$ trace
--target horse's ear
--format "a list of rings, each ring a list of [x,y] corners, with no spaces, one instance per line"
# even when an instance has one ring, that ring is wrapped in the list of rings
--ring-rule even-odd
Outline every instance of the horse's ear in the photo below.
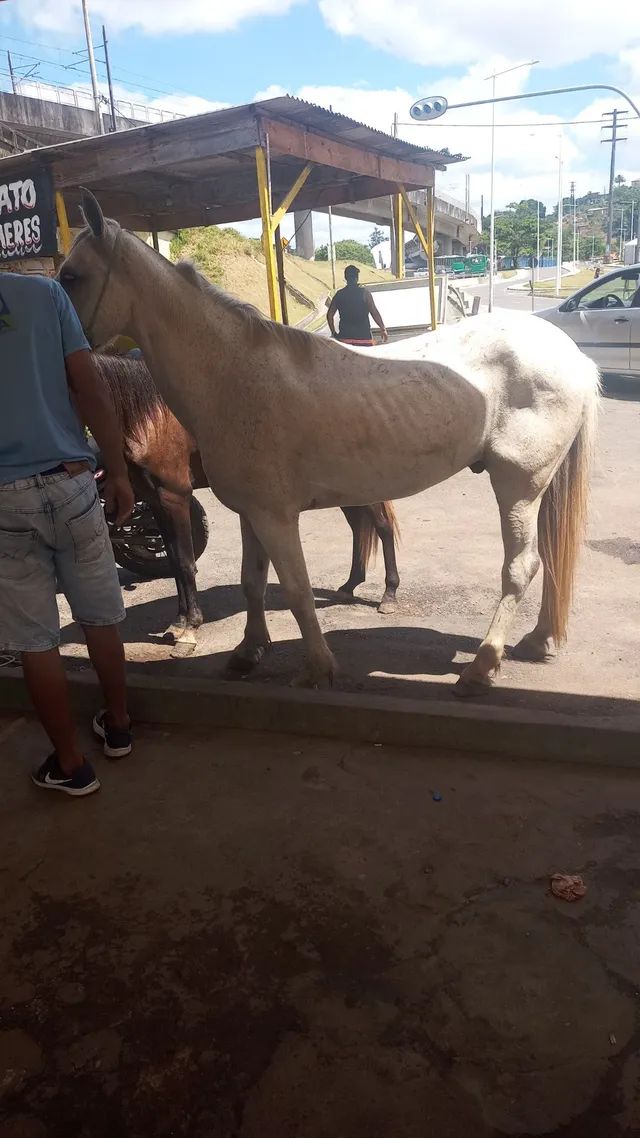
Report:
[[[96,198],[91,191],[81,186],[81,207],[82,213],[87,224],[95,237],[102,238],[105,231],[105,219],[101,208]]]

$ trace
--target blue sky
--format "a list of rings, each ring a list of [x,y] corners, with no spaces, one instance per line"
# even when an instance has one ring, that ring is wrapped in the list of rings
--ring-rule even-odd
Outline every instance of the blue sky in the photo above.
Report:
[[[534,58],[541,62],[499,78],[498,94],[591,82],[614,83],[640,100],[640,20],[637,0],[619,0],[613,22],[604,16],[601,0],[541,0],[525,8],[511,0],[449,0],[440,6],[429,0],[184,0],[89,0],[95,39],[106,22],[119,96],[190,114],[216,105],[246,102],[265,92],[286,91],[326,105],[388,131],[395,111],[407,123],[410,103],[421,94],[444,93],[452,102],[488,97],[487,74]],[[580,118],[583,124],[562,126],[565,183],[575,179],[578,193],[604,186],[607,176],[607,148],[600,145],[599,118],[616,101],[605,93],[589,92],[500,107],[496,157],[496,205],[526,196],[539,196],[551,205],[557,198],[559,134],[562,120]],[[4,54],[8,48],[21,74],[36,65],[35,77],[48,82],[88,88],[87,74],[63,67],[83,59],[84,38],[79,0],[7,0],[0,7],[0,86],[9,87]],[[401,133],[410,140],[469,154],[469,162],[440,176],[439,188],[462,198],[465,172],[470,175],[472,204],[477,208],[489,189],[489,110],[484,108],[453,112],[431,126],[401,126]],[[640,177],[640,122],[630,125],[628,142],[620,146],[619,169],[628,177]]]

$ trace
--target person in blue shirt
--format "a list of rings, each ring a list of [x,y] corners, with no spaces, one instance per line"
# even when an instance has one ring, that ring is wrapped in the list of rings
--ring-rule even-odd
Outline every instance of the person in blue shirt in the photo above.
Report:
[[[127,710],[124,651],[118,625],[125,613],[108,531],[93,476],[94,459],[82,424],[88,427],[102,451],[108,473],[106,509],[120,524],[130,516],[134,503],[119,425],[107,391],[99,379],[83,329],[66,293],[55,280],[0,271],[0,647],[21,654],[24,677],[37,712],[54,750],[32,775],[36,786],[82,797],[99,789],[99,780],[79,747],[64,667],[59,652],[60,627],[56,596],[58,589],[66,595],[75,620],[83,627],[89,654],[104,692],[105,708],[94,717],[93,727],[109,757],[122,757],[131,751],[130,723]]]

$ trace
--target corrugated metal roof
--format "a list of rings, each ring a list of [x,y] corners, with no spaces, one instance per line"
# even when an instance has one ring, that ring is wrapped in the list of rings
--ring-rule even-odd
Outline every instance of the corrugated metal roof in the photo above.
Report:
[[[365,143],[371,148],[390,157],[401,158],[439,167],[466,160],[464,155],[450,153],[446,148],[438,151],[413,144],[353,119],[339,112],[300,99],[289,94],[258,102],[254,106],[258,110],[302,123],[308,128],[341,137],[353,143]]]
[[[199,136],[217,129],[225,130],[249,117],[262,116],[289,120],[307,129],[362,146],[384,156],[412,161],[418,164],[444,169],[447,165],[465,160],[465,156],[418,146],[350,118],[338,112],[286,95],[249,104],[225,108],[168,122],[139,126],[122,131],[59,143],[0,159],[4,169],[9,169],[27,155],[37,155],[39,161],[54,162],[82,154],[97,152],[104,153],[105,159],[118,148],[118,141],[133,135],[144,135],[162,145],[163,140],[195,133]]]

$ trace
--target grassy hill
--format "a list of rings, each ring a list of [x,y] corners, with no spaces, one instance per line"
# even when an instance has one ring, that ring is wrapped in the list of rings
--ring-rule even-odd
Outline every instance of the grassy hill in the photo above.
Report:
[[[253,304],[261,311],[268,315],[269,308],[264,256],[258,239],[245,238],[234,229],[211,227],[181,231],[172,242],[171,255],[174,260],[184,258],[192,260],[207,277],[231,293]],[[291,287],[288,293],[288,309],[291,325],[308,317],[332,290],[331,265],[327,262],[308,262],[285,252],[284,259],[286,282]],[[362,265],[360,279],[363,284],[392,279],[390,273]],[[347,262],[336,262],[336,283],[339,288],[344,282],[343,273]]]

